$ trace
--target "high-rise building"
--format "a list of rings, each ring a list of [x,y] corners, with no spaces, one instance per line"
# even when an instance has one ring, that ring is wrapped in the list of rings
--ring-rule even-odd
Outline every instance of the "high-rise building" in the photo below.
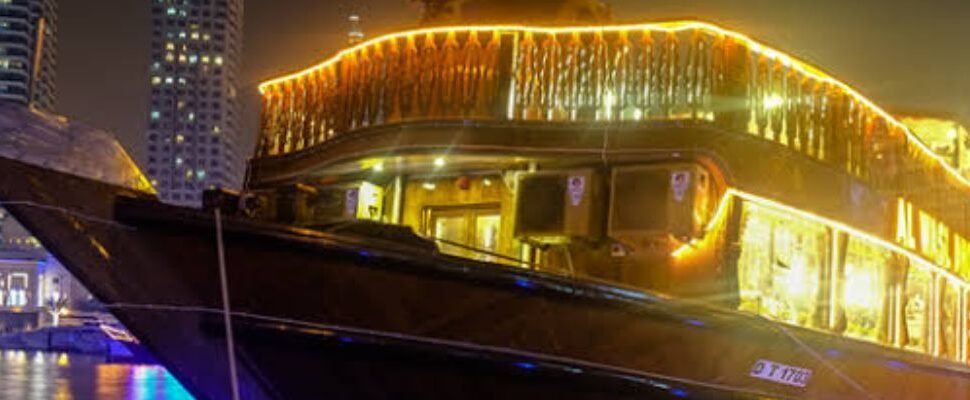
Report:
[[[57,8],[55,0],[0,0],[0,100],[11,101],[52,112],[55,104],[56,34]]]
[[[348,17],[348,21],[350,26],[348,33],[348,44],[354,45],[362,42],[364,38],[364,34],[360,26],[360,16],[356,14],[353,14]]]
[[[240,137],[238,79],[240,70],[242,45],[243,0],[152,0],[153,29],[151,48],[150,81],[151,92],[148,117],[147,142],[147,173],[162,200],[174,204],[196,206],[201,204],[201,190],[218,187],[240,187],[242,163],[238,148]]]

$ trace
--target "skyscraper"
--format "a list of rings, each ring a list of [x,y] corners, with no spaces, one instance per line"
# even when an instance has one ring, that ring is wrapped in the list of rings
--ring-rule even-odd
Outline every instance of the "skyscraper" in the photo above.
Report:
[[[364,34],[360,26],[360,16],[356,14],[352,14],[348,17],[348,21],[350,25],[350,29],[348,32],[348,44],[354,45],[362,42],[364,38]]]
[[[11,101],[48,111],[53,111],[55,103],[56,37],[57,8],[55,0],[0,0],[0,100]]]
[[[147,142],[147,171],[162,200],[174,204],[196,206],[200,204],[202,189],[218,187],[240,187],[241,163],[238,147],[240,135],[238,85],[242,46],[243,0],[152,0],[153,29],[151,49],[150,82],[151,92],[148,117]]]

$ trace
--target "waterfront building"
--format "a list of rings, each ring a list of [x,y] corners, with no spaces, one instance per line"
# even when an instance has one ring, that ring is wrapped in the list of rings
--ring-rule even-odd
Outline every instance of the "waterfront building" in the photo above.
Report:
[[[243,0],[158,0],[151,3],[152,29],[150,76],[150,99],[147,126],[147,173],[163,201],[184,205],[200,205],[202,190],[217,187],[236,188],[240,186],[242,163],[240,156],[239,78],[242,46]]]
[[[54,315],[64,315],[74,310],[95,311],[100,308],[89,292],[48,252],[41,246],[37,239],[24,229],[19,223],[4,212],[0,211],[0,291],[0,332],[5,332],[28,329],[53,323]]]
[[[57,37],[57,4],[55,0],[0,0],[0,100],[9,101],[47,111],[53,111],[55,104],[55,81]]]

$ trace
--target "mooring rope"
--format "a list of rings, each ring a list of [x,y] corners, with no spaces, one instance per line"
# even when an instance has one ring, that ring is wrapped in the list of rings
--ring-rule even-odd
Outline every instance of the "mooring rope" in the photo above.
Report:
[[[236,365],[234,337],[232,326],[232,320],[227,273],[225,261],[221,214],[220,208],[216,207],[214,211],[217,245],[218,260],[220,275],[221,292],[223,304],[223,316],[226,334],[226,342],[228,358],[228,363],[232,394],[232,400],[239,400],[239,386]]]

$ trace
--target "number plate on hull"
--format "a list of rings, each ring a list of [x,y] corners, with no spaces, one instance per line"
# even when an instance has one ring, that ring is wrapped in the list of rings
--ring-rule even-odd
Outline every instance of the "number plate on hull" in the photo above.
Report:
[[[792,386],[803,387],[807,386],[813,372],[811,369],[795,367],[767,360],[759,359],[753,366],[750,372],[750,376],[761,379]]]

